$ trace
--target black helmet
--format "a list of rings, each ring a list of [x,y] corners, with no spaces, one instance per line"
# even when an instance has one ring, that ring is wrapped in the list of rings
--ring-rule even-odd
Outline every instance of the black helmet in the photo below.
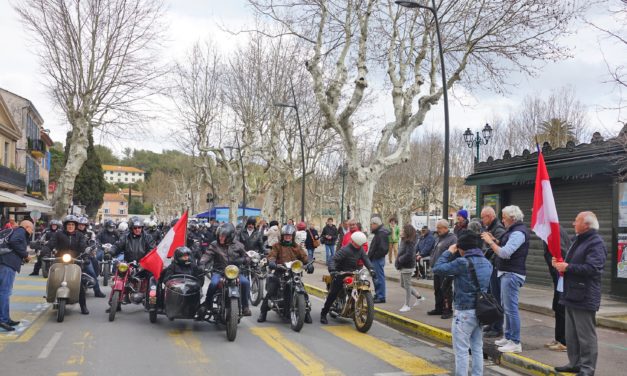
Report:
[[[189,222],[188,225],[188,229],[192,231],[197,231],[198,229],[198,224],[195,222]]]
[[[82,224],[87,225],[89,224],[89,219],[86,217],[79,217],[78,220],[78,224]]]
[[[288,225],[284,225],[281,230],[281,235],[294,235],[296,231],[296,229],[294,225],[286,224]]]
[[[235,236],[235,227],[230,223],[225,223],[218,227],[217,233],[217,237],[224,236],[226,237],[225,243],[230,245],[233,241]]]
[[[111,220],[106,220],[105,223],[105,228],[107,232],[111,232],[115,231],[116,227],[115,223]]]
[[[176,248],[176,249],[174,253],[174,262],[180,266],[188,265],[191,264],[192,252],[188,247],[183,246]],[[184,255],[188,255],[189,257],[187,261],[183,261],[182,258]]]
[[[173,219],[170,223],[170,227],[173,227],[177,223],[179,219],[177,218]]]
[[[71,214],[64,216],[62,224],[65,226],[67,223],[72,222],[76,225],[77,223],[78,225],[78,218],[75,216]]]
[[[143,229],[144,224],[142,220],[138,217],[135,216],[131,218],[129,222],[129,227],[133,228],[134,227],[142,227]]]

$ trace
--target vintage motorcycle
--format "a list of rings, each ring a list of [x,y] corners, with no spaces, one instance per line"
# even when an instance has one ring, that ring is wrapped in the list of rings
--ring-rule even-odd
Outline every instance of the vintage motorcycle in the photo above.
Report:
[[[103,255],[103,259],[99,263],[100,268],[99,273],[103,278],[103,286],[107,286],[111,278],[112,272],[112,257],[110,251],[112,245],[108,243],[101,245],[104,251]]]
[[[230,341],[234,341],[237,333],[237,326],[242,316],[242,309],[240,289],[240,282],[239,277],[240,269],[234,265],[227,265],[222,274],[215,294],[213,298],[213,309],[207,312],[205,320],[225,325],[227,338]]]
[[[81,283],[85,285],[85,289],[92,288],[95,283],[92,277],[82,271],[81,265],[86,262],[89,255],[86,252],[81,254],[78,258],[73,258],[67,253],[63,253],[61,257],[46,257],[41,260],[51,263],[47,281],[46,292],[46,299],[48,303],[53,303],[53,309],[57,309],[57,322],[63,322],[66,311],[66,305],[70,305],[78,303]]]
[[[283,265],[279,264],[274,272],[281,271],[279,278],[279,289],[275,297],[269,297],[268,301],[269,309],[276,312],[282,318],[290,321],[290,326],[292,330],[298,332],[302,329],[306,312],[312,310],[307,301],[305,289],[302,280],[303,270],[314,262],[312,261],[308,264],[304,266],[302,261],[296,260],[288,262]]]
[[[133,261],[129,263],[125,262],[120,262],[117,264],[116,271],[113,278],[111,289],[111,294],[109,302],[110,307],[109,312],[109,321],[114,321],[117,311],[121,311],[121,304],[144,304],[148,290],[149,279],[139,275],[143,271],[142,267],[138,265],[137,261]]]
[[[264,287],[267,274],[267,260],[254,250],[249,250],[247,254],[251,261],[249,266],[245,271],[251,285],[249,299],[253,306],[258,306],[263,298],[265,291]]]
[[[150,280],[150,288],[146,307],[149,313],[149,319],[151,323],[157,323],[157,314],[165,314],[171,322],[175,319],[197,319],[197,313],[201,303],[202,289],[203,281],[193,276],[180,274],[181,275],[173,275],[164,283],[165,287],[161,292],[163,304],[162,308],[158,307],[158,293],[157,282],[153,276]]]
[[[371,328],[374,317],[374,304],[369,282],[370,272],[365,268],[351,272],[344,272],[338,273],[338,276],[343,278],[343,287],[329,311],[330,316],[334,318],[340,317],[353,319],[356,329],[360,332],[365,333]],[[334,276],[326,275],[323,278],[327,286],[328,292]]]

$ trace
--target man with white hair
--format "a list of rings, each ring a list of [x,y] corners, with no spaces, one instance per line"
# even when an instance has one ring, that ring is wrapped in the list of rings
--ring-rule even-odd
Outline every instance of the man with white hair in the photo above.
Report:
[[[573,224],[576,234],[574,241],[568,252],[564,261],[559,262],[553,257],[552,264],[558,272],[563,273],[563,293],[559,302],[566,307],[566,339],[569,364],[561,367],[555,367],[556,372],[575,372],[579,375],[594,375],[597,361],[598,351],[597,337],[595,326],[595,316],[600,306],[601,294],[601,278],[607,255],[607,251],[602,238],[598,235],[599,224],[595,214],[589,211],[585,211],[578,214]]]
[[[427,312],[428,315],[438,315],[443,319],[450,319],[453,313],[452,308],[452,287],[453,279],[445,276],[434,274],[433,282],[434,286],[435,306],[433,310]],[[436,227],[437,239],[430,256],[430,260],[432,268],[440,257],[449,247],[457,242],[457,238],[455,234],[449,230],[449,222],[445,219],[441,219],[436,222]]]
[[[386,302],[386,289],[384,268],[385,264],[385,258],[389,250],[389,243],[390,231],[383,226],[382,219],[378,216],[372,216],[370,226],[371,231],[374,235],[368,252],[368,256],[373,265],[377,277],[374,281],[375,291],[374,304],[382,304]]]
[[[502,209],[502,220],[506,230],[501,237],[499,245],[495,236],[488,232],[483,232],[481,237],[484,241],[497,256],[496,261],[497,275],[500,280],[501,292],[501,300],[505,313],[505,319],[506,327],[503,338],[495,341],[498,351],[506,353],[512,352],[517,353],[522,351],[520,332],[521,324],[518,303],[520,289],[526,280],[526,260],[529,250],[530,231],[523,221],[524,215],[518,206],[510,205]]]

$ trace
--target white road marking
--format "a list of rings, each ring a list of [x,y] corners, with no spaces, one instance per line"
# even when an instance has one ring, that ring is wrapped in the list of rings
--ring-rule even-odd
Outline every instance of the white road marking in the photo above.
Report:
[[[45,347],[43,349],[41,353],[39,354],[38,359],[46,359],[50,354],[60,339],[63,333],[64,332],[56,332],[52,337]]]

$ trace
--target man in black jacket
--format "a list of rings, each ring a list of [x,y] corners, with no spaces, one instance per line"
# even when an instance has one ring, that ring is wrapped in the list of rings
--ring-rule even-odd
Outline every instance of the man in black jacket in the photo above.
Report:
[[[578,214],[574,223],[576,237],[563,262],[558,262],[554,257],[552,261],[553,265],[558,272],[563,273],[563,293],[559,302],[566,306],[566,339],[569,364],[561,367],[555,367],[556,372],[576,372],[580,376],[594,375],[598,354],[598,348],[595,319],[596,313],[600,307],[601,295],[601,279],[607,256],[607,250],[602,238],[598,234],[599,224],[595,214],[589,211]]]
[[[246,251],[253,250],[260,254],[264,254],[263,233],[256,229],[256,222],[255,218],[247,218],[246,227],[242,229],[239,233],[236,240],[243,244]]]
[[[452,287],[453,279],[445,276],[438,275],[434,275],[434,281],[435,309],[426,313],[429,315],[441,315],[441,319],[448,319],[452,317],[452,297],[453,299]],[[431,267],[433,267],[438,259],[449,247],[457,242],[457,238],[449,229],[448,221],[444,219],[436,221],[436,228],[437,236],[436,243],[430,256]]]
[[[34,226],[32,222],[25,220],[21,222],[19,227],[11,231],[8,236],[6,248],[6,253],[0,254],[0,327],[6,331],[15,331],[14,326],[18,325],[19,321],[12,320],[9,315],[10,311],[9,309],[10,299],[16,274],[20,272],[23,259],[28,263],[28,255],[27,248],[28,240],[34,230]]]
[[[485,231],[486,231],[493,235],[497,244],[500,244],[500,240],[502,236],[506,231],[504,227],[497,217],[494,209],[488,206],[483,208],[481,212],[481,221]],[[498,271],[496,267],[496,256],[492,249],[484,242],[484,255],[491,263],[493,267],[492,273],[490,281],[489,291],[495,298],[501,305],[501,296],[500,281],[498,277]],[[484,329],[484,336],[487,338],[491,338],[502,337],[503,333],[503,319],[495,321],[492,325],[487,325]]]
[[[375,282],[377,277],[373,268],[373,265],[362,247],[367,240],[366,235],[362,232],[358,231],[351,234],[351,242],[335,253],[332,263],[328,265],[328,269],[333,278],[329,290],[328,294],[321,312],[320,322],[323,324],[328,324],[327,315],[332,305],[343,287],[343,276],[338,273],[347,272],[353,272],[359,268],[358,263],[361,259],[370,272]]]
[[[327,223],[323,229],[321,235],[321,242],[325,245],[326,255],[325,261],[326,259],[327,265],[331,261],[333,256],[335,252],[335,244],[337,240],[338,236],[338,230],[333,222],[333,218],[329,217],[327,220]]]
[[[390,231],[384,227],[381,218],[375,215],[371,220],[370,227],[374,237],[370,245],[368,256],[374,267],[377,276],[374,282],[375,288],[375,292],[374,303],[386,303],[386,291],[384,267],[385,267],[385,258],[389,250],[389,241]]]
[[[124,261],[129,262],[138,261],[154,248],[155,246],[154,242],[150,236],[143,231],[143,223],[140,219],[135,217],[129,223],[129,233],[121,238],[111,249],[111,252],[114,257],[121,253],[124,253]]]
[[[44,231],[41,235],[37,244],[37,260],[34,266],[33,272],[28,275],[33,276],[38,276],[42,265],[42,260],[44,256],[42,248],[44,244],[50,240],[56,231],[60,230],[62,223],[58,220],[54,219],[50,221],[48,229]]]

